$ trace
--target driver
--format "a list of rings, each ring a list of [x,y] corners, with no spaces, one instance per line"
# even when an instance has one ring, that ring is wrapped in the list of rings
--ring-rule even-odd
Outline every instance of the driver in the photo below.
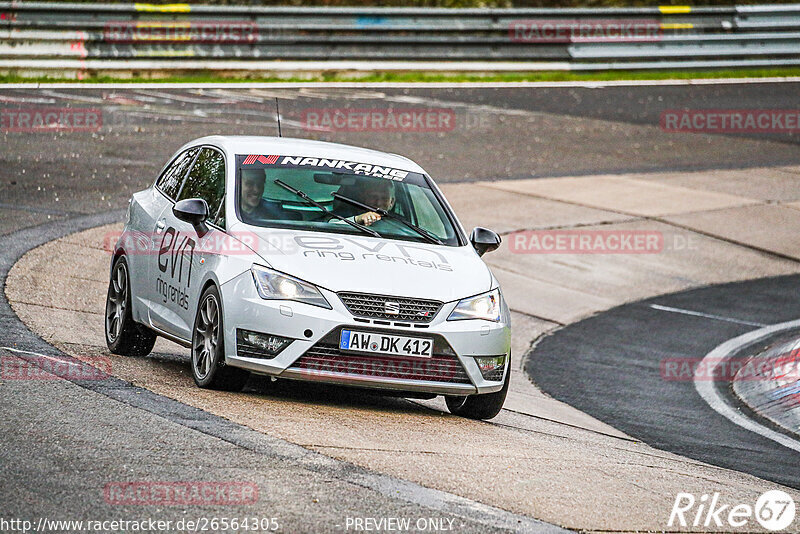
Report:
[[[388,211],[392,209],[395,203],[394,184],[390,180],[382,179],[375,179],[371,180],[363,180],[351,185],[341,185],[337,192],[341,195],[375,208],[380,208]],[[373,211],[362,212],[359,208],[348,203],[335,199],[332,207],[334,212],[349,218],[357,223],[369,226],[380,220],[382,215]]]

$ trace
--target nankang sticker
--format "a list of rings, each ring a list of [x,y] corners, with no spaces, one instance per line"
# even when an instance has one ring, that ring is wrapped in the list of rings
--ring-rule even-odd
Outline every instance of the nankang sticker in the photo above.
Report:
[[[348,173],[352,174],[383,178],[400,181],[407,177],[408,171],[376,165],[343,160],[322,158],[267,155],[247,155],[242,163],[244,166],[258,163],[283,167],[312,167],[333,170],[349,171]]]

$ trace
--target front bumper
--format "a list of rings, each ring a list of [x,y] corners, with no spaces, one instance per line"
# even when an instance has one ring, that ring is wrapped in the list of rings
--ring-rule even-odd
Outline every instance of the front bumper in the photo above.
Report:
[[[225,331],[226,363],[261,374],[293,379],[389,390],[452,395],[466,395],[492,393],[502,389],[503,381],[485,380],[473,357],[506,355],[510,354],[510,324],[508,311],[504,309],[503,320],[498,323],[481,320],[445,321],[457,303],[446,303],[430,323],[400,326],[388,321],[375,321],[353,317],[335,293],[319,289],[332,306],[331,310],[292,301],[264,300],[257,293],[249,270],[221,286]],[[344,328],[409,336],[435,338],[434,361],[421,363],[422,367],[410,363],[412,372],[387,372],[378,355],[372,355],[373,362],[336,364],[347,359],[364,360],[361,356],[338,352],[336,345],[339,331]],[[236,328],[291,338],[293,342],[273,358],[243,357],[237,353]],[[506,357],[505,374],[509,372],[510,357]],[[368,372],[376,364],[381,372]],[[452,359],[452,365],[446,364],[445,359]]]

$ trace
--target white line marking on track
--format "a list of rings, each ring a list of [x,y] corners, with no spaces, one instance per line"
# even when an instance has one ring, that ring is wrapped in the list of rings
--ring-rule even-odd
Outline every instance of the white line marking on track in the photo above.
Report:
[[[16,353],[27,354],[44,357],[50,359],[57,361],[62,361],[52,356],[48,356],[40,353],[13,348],[12,347],[2,346],[0,350],[7,350]]]
[[[79,365],[79,362],[69,360],[65,359],[34,352],[2,346],[0,350],[6,350],[13,353],[24,354],[32,355],[47,359],[58,363],[73,366]]]
[[[675,313],[706,318],[721,321],[728,322],[750,326],[762,327],[767,326],[766,324],[753,322],[732,318],[694,311],[653,304],[649,306],[653,309]]]
[[[800,441],[760,424],[748,418],[727,403],[718,391],[713,381],[701,379],[695,376],[694,382],[696,390],[709,406],[721,415],[740,427],[753,432],[795,451],[800,453]],[[714,372],[717,367],[724,364],[738,349],[774,334],[782,331],[800,327],[800,319],[763,327],[731,339],[721,344],[706,355],[700,365],[708,369],[708,373],[703,373],[703,376],[714,376]]]
[[[42,88],[59,89],[187,89],[191,88],[220,89],[261,89],[358,88],[480,88],[550,88],[567,87],[601,89],[607,87],[655,86],[720,85],[770,83],[800,83],[800,77],[766,77],[764,78],[733,78],[638,80],[521,82],[407,82],[403,83],[389,82],[222,82],[196,83],[126,83],[28,82],[0,84],[0,89],[38,89]]]
[[[104,98],[94,97],[90,97],[79,95],[67,94],[56,91],[50,90],[47,88],[42,87],[41,94],[59,99],[64,99],[75,100],[88,103],[97,104],[103,104],[107,102]]]

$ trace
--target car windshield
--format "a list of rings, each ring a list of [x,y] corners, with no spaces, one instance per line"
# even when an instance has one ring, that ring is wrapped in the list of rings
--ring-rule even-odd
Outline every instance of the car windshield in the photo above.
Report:
[[[237,159],[236,214],[241,221],[255,226],[287,228],[351,234],[378,235],[386,238],[458,246],[459,240],[451,216],[430,185],[430,180],[421,174],[392,168],[341,160],[286,156],[252,155],[238,155]]]

